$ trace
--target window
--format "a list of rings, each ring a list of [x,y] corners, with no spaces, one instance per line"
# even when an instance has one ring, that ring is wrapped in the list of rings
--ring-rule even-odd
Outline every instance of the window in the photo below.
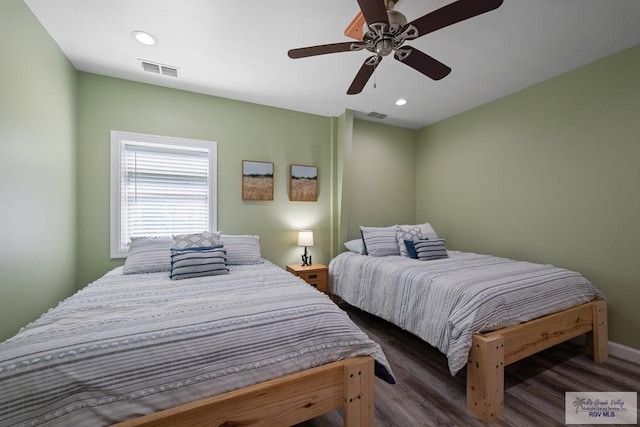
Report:
[[[191,233],[217,229],[216,216],[216,163],[217,146],[215,142],[111,131],[111,173],[110,252],[112,258],[125,257],[131,237],[148,236],[167,236],[173,234]]]

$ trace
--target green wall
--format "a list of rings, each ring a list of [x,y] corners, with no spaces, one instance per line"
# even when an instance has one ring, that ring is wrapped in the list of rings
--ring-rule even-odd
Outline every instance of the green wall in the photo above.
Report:
[[[223,233],[232,234],[247,233],[260,235],[263,256],[281,266],[299,261],[302,249],[297,247],[297,230],[307,228],[314,230],[314,247],[310,250],[315,262],[329,263],[331,247],[331,184],[332,118],[318,116],[90,74],[79,72],[78,129],[78,285],[95,280],[111,268],[121,264],[123,259],[109,259],[109,155],[110,131],[115,130],[217,141],[218,145],[218,227]],[[241,199],[241,160],[269,161],[275,163],[275,190],[274,201],[250,202]],[[289,167],[292,163],[318,166],[319,172],[319,202],[289,202]]]
[[[75,258],[76,246],[75,209],[76,187],[75,164],[75,120],[76,72],[22,0],[1,0],[0,5],[0,56],[3,60],[0,70],[0,144],[2,152],[0,159],[0,232],[3,243],[0,248],[0,341],[11,336],[22,326],[38,317],[45,311],[75,291]]]
[[[414,223],[416,206],[415,199],[416,186],[415,175],[415,162],[416,134],[414,130],[356,119],[353,123],[352,150],[348,167],[350,184],[348,204],[347,231],[347,240],[360,238],[359,226],[385,226],[399,224]]]
[[[417,152],[417,220],[430,220],[438,233],[444,236],[451,248],[499,255],[557,265],[580,271],[606,294],[609,302],[609,335],[611,340],[640,349],[640,263],[638,259],[640,235],[640,82],[640,45],[421,130]]]

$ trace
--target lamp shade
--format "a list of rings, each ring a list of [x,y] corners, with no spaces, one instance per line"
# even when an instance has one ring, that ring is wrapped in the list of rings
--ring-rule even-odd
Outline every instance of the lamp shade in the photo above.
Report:
[[[307,247],[309,246],[313,246],[313,232],[310,230],[300,230],[298,236],[298,246],[303,246]]]

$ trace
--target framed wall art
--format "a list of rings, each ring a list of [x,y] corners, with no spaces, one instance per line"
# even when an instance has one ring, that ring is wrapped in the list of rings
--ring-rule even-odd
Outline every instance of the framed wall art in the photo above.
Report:
[[[274,194],[274,162],[253,161],[243,160],[242,163],[242,200],[256,200],[260,201],[273,200]]]
[[[290,164],[290,201],[317,201],[318,197],[318,167],[313,166]]]

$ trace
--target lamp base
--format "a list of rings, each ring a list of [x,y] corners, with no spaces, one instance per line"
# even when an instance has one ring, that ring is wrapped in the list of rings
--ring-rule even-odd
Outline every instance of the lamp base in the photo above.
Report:
[[[301,266],[311,266],[312,264],[312,256],[308,254],[307,249],[305,246],[305,253],[301,256],[302,260],[302,262]]]

